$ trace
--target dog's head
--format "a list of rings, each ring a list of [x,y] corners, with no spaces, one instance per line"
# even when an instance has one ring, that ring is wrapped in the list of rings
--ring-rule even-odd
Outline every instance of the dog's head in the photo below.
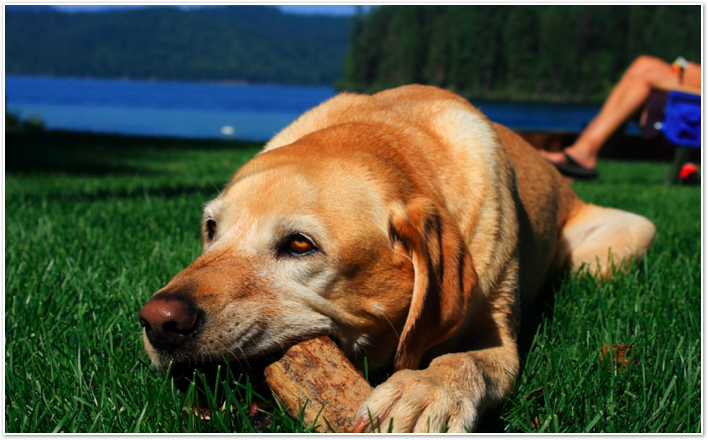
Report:
[[[240,169],[220,196],[206,205],[203,217],[203,255],[177,275],[145,304],[140,313],[146,349],[155,365],[163,366],[170,362],[202,362],[218,359],[226,353],[241,362],[258,359],[315,335],[328,334],[356,364],[366,356],[374,369],[394,359],[396,369],[417,367],[425,350],[451,336],[463,323],[470,304],[470,294],[477,282],[471,259],[459,231],[417,159],[403,158],[389,140],[354,125],[337,127],[312,134],[291,145],[262,153]]]

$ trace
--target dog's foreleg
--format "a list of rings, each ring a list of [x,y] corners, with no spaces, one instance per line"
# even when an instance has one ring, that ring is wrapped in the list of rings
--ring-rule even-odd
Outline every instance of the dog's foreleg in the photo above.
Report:
[[[390,429],[394,432],[425,432],[434,433],[446,430],[450,432],[469,432],[475,429],[480,416],[485,409],[498,405],[512,392],[519,366],[516,344],[510,341],[502,346],[463,353],[446,354],[437,358],[424,370],[404,370],[397,372],[384,383],[377,387],[371,395],[362,405],[356,416],[357,424],[354,431],[370,430],[386,432]]]

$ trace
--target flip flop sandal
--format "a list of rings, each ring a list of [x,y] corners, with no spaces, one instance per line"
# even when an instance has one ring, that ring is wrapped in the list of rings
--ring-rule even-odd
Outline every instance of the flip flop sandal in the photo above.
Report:
[[[551,162],[561,173],[567,176],[576,178],[585,179],[592,179],[597,178],[598,174],[596,169],[584,167],[574,160],[572,157],[565,153],[563,153],[567,160],[567,163],[555,163]]]

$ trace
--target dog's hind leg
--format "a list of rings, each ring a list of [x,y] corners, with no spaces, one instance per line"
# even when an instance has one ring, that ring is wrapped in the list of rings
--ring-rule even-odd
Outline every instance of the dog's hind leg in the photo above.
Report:
[[[590,204],[584,204],[576,210],[562,229],[559,244],[560,248],[557,254],[558,262],[574,270],[586,268],[593,274],[602,278],[608,278],[627,261],[640,258],[651,245],[656,231],[653,223],[644,217],[639,215],[616,209],[602,207]]]

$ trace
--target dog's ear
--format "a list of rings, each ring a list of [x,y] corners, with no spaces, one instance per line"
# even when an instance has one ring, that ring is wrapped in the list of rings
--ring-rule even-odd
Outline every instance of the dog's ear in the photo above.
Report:
[[[478,281],[471,257],[458,228],[447,209],[427,198],[415,198],[404,207],[392,210],[390,225],[392,239],[400,241],[412,260],[414,271],[414,287],[408,315],[403,328],[394,361],[394,370],[417,368],[426,350],[452,336],[463,324],[471,302],[472,291],[476,288]]]

